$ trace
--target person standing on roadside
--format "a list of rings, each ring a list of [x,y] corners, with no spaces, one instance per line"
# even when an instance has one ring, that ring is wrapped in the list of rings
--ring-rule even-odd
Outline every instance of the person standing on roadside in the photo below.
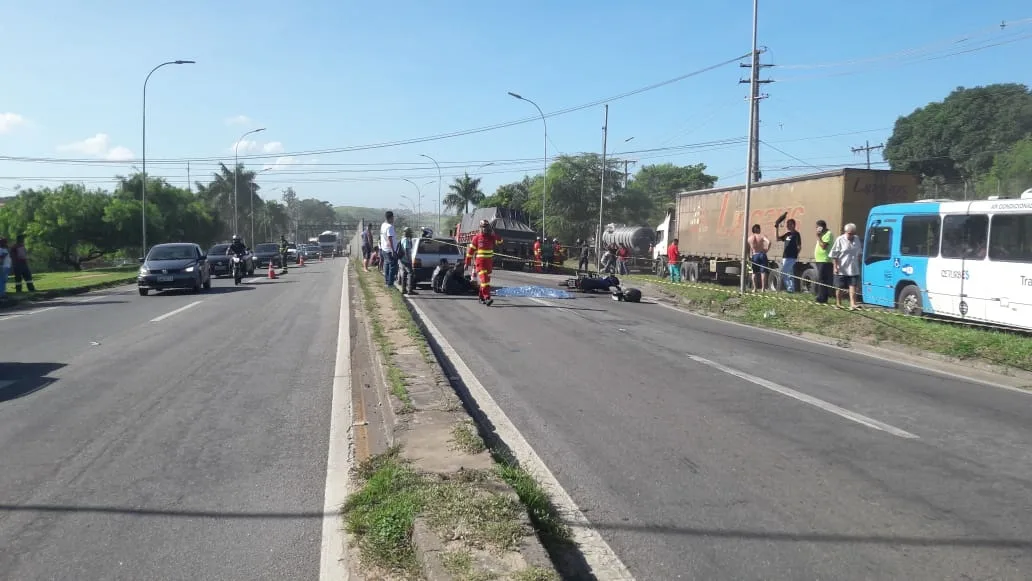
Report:
[[[860,276],[860,258],[862,247],[860,240],[856,235],[856,226],[852,222],[845,225],[843,234],[836,239],[829,254],[833,262],[836,292],[836,304],[841,307],[841,300],[843,291],[847,291],[851,310],[857,309],[856,297]]]
[[[15,245],[11,247],[10,252],[12,259],[12,270],[15,280],[15,292],[18,293],[22,292],[22,283],[25,282],[27,286],[28,292],[36,292],[29,266],[27,251],[24,243],[26,237],[22,234],[18,234]]]
[[[790,293],[794,293],[796,288],[795,279],[795,266],[801,247],[801,235],[796,229],[796,222],[793,218],[786,221],[787,231],[783,234],[777,234],[778,226],[775,224],[775,231],[778,240],[784,243],[782,265],[781,269],[785,290]]]
[[[833,285],[833,265],[829,256],[833,241],[832,232],[828,229],[826,220],[816,220],[816,231],[817,241],[815,246],[814,255],[817,271],[817,284],[816,303],[827,304],[829,292]]]
[[[415,289],[414,271],[413,262],[415,251],[415,244],[413,240],[413,231],[409,226],[403,229],[403,236],[399,246],[399,251],[400,279],[402,290],[402,294],[413,295],[418,294]]]
[[[752,233],[748,239],[751,254],[750,258],[752,266],[752,279],[754,292],[762,292],[766,289],[768,277],[768,254],[770,246],[770,240],[762,234],[760,225],[755,223],[752,227]]]
[[[374,243],[372,229],[372,225],[367,225],[362,234],[362,246],[361,246],[363,261],[363,265],[366,272],[369,271],[370,258],[372,254],[372,250]]]
[[[396,249],[398,245],[394,224],[395,217],[393,211],[385,211],[385,221],[381,224],[380,233],[380,238],[381,258],[383,265],[386,286],[389,290],[395,284],[398,265]]]
[[[11,270],[12,262],[7,239],[0,236],[0,300],[6,299],[6,288],[8,276]]]
[[[680,254],[678,245],[679,243],[679,239],[675,238],[669,246],[667,250],[667,262],[670,278],[670,282],[677,283],[681,283],[681,274],[678,261],[679,261]]]
[[[579,240],[577,242],[580,246],[579,260],[578,265],[578,271],[587,271],[589,267],[590,252],[590,248],[585,241]]]

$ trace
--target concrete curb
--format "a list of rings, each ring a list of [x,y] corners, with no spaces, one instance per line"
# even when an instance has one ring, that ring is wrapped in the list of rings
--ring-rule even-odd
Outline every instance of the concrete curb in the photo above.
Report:
[[[419,350],[393,345],[392,362],[380,352],[374,341],[371,321],[365,309],[365,298],[356,274],[349,274],[349,280],[354,280],[357,291],[353,299],[362,309],[362,316],[354,319],[360,330],[369,339],[376,378],[389,403],[388,442],[401,444],[401,454],[418,470],[425,473],[449,476],[464,470],[492,470],[496,464],[488,451],[471,454],[450,449],[451,428],[460,421],[475,421],[464,407],[426,337],[425,327],[406,299],[401,302],[419,329],[430,353],[428,361]],[[442,558],[447,551],[446,545],[421,517],[417,517],[412,536],[412,541],[427,579],[450,581],[456,578],[445,569]],[[516,550],[527,566],[555,571],[546,550],[536,535],[528,514],[524,510],[520,515],[521,524],[530,532]],[[405,403],[391,393],[388,381],[388,367],[392,364],[413,372],[405,381],[412,409],[405,409]],[[510,495],[518,500],[516,493],[504,480],[493,485],[498,493]],[[430,371],[427,375],[414,371],[423,366]]]
[[[37,292],[23,299],[0,303],[0,310],[13,310],[19,308],[28,307],[38,303],[69,296],[73,296],[87,293],[93,291],[127,285],[137,280],[137,276],[133,275],[122,279],[74,287],[65,289],[57,289]]]

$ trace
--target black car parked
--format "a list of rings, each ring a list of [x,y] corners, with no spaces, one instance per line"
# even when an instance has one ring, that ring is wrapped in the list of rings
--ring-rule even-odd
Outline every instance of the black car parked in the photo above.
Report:
[[[191,243],[169,243],[152,246],[146,257],[139,260],[143,263],[138,274],[138,288],[140,296],[146,296],[150,290],[189,289],[198,292],[203,288],[211,289],[211,275],[206,256],[199,245]]]
[[[259,269],[267,267],[271,263],[273,267],[282,267],[282,257],[279,251],[279,245],[275,243],[262,243],[255,246],[254,253],[255,267]]]

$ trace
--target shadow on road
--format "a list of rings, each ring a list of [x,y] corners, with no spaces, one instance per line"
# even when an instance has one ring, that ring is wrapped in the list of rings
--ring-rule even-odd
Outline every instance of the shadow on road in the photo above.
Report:
[[[57,381],[58,380],[46,376],[66,365],[58,363],[14,363],[0,362],[0,403],[13,400],[33,393]]]

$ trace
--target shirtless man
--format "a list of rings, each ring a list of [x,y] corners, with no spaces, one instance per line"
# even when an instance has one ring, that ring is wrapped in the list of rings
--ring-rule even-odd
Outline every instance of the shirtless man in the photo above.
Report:
[[[752,234],[748,237],[748,242],[753,273],[752,279],[754,293],[757,289],[762,293],[766,288],[768,276],[768,264],[767,253],[770,247],[770,240],[761,233],[761,228],[759,224],[752,225]]]

